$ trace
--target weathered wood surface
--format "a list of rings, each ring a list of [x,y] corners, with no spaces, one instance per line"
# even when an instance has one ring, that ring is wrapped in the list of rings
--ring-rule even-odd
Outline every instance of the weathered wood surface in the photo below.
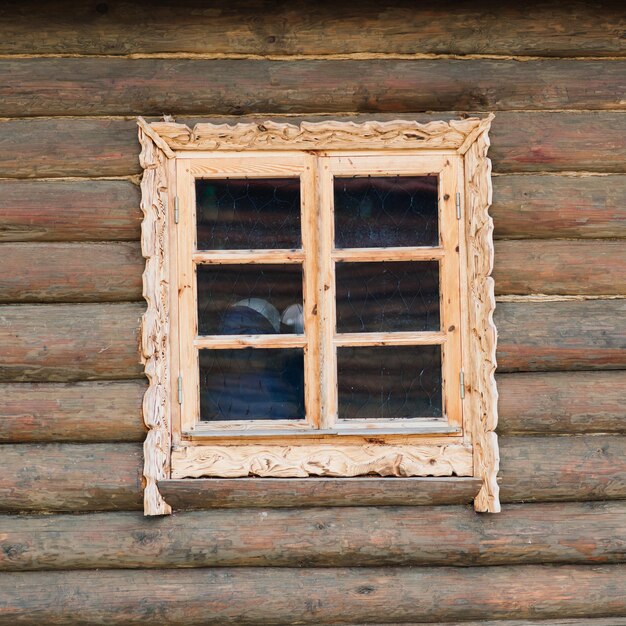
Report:
[[[30,243],[0,243],[0,256],[3,260],[3,271],[0,275],[0,302],[8,303],[47,302],[107,302],[141,300],[142,288],[141,274],[145,263],[139,246],[136,242],[92,243]]]
[[[524,501],[571,501],[623,499],[626,495],[626,437],[603,435],[540,437],[501,437],[501,497],[503,502]]]
[[[351,3],[339,4],[300,1],[262,2],[256,0],[208,7],[194,0],[186,0],[175,5],[156,4],[147,12],[143,3],[130,1],[79,5],[62,0],[39,2],[4,2],[0,31],[0,54],[100,54],[175,53],[257,55],[408,54],[479,54],[567,56],[625,55],[626,16],[621,5],[609,1],[568,3],[566,11],[561,3],[552,1],[530,6],[511,5],[490,1],[475,5],[448,1],[418,5],[402,0],[381,4],[370,0],[360,2],[357,12]]]
[[[494,198],[490,210],[495,224],[494,238],[530,239],[571,238],[609,238],[626,237],[626,204],[623,200],[626,195],[626,176],[620,175],[581,176],[569,175],[520,175],[512,174],[493,177]]]
[[[107,302],[141,300],[141,278],[144,262],[137,244],[129,242],[69,243],[38,243],[0,243],[0,254],[4,260],[4,271],[0,278],[0,302],[10,303],[47,302]],[[584,241],[547,240],[543,241],[501,241],[496,243],[496,259],[494,274],[497,294],[568,294],[599,295],[626,294],[626,259],[623,242],[602,240]]]
[[[579,241],[546,240],[542,241],[512,241],[496,241],[493,276],[495,283],[496,294],[506,294],[523,295],[531,294],[566,295],[626,295],[626,241],[583,240]]]
[[[82,444],[8,444],[0,446],[0,454],[3,464],[3,471],[0,477],[0,511],[15,511],[25,510],[47,511],[136,510],[142,507],[141,469],[142,457],[140,444]]]
[[[148,571],[11,572],[0,574],[0,624],[143,624],[193,625],[224,624],[322,624],[518,618],[551,618],[626,615],[626,567],[621,565],[593,566],[552,566],[531,565],[473,568],[301,568],[230,568]]]
[[[140,235],[139,191],[132,182],[119,180],[56,181],[0,180],[0,241],[61,241],[138,240]],[[494,199],[490,212],[494,218],[496,238],[535,239],[574,237],[599,238],[626,237],[626,206],[622,200],[626,195],[626,175],[593,176],[504,174],[493,178]]]
[[[140,236],[139,190],[131,181],[118,180],[64,181],[36,181],[0,180],[0,242],[15,241],[61,241],[138,240]]]
[[[626,112],[503,112],[498,113],[492,125],[490,155],[496,172],[520,172],[586,170],[600,172],[626,172]],[[123,176],[140,173],[135,121],[123,119],[38,119],[15,119],[0,121],[0,169],[7,178],[26,178],[72,176]],[[412,115],[373,113],[347,117],[355,121],[373,119],[386,120],[398,118],[413,119],[423,122],[458,117],[455,113],[444,112]],[[265,117],[202,118],[203,120],[221,123],[245,121],[265,121]],[[283,118],[271,115],[272,120],[296,123],[302,118]],[[329,118],[312,115],[305,119],[316,121]],[[195,120],[179,120],[193,124]]]
[[[0,307],[0,340],[4,350],[0,364],[0,381],[27,382],[136,378],[144,376],[138,361],[137,338],[139,319],[146,307],[140,303],[113,303],[109,304],[79,304],[7,305]],[[499,371],[545,371],[626,368],[626,333],[622,321],[626,307],[625,300],[605,300],[601,301],[526,303],[498,303],[495,319],[499,334],[498,355]]]
[[[494,317],[498,332],[498,364],[500,372],[513,371],[546,371],[600,369],[626,369],[626,327],[623,322],[626,311],[626,300],[593,300],[585,301],[503,303],[498,303]]]
[[[3,348],[0,364],[0,380],[21,382],[38,381],[62,382],[74,380],[137,378],[143,377],[143,370],[139,362],[138,343],[139,319],[146,306],[139,303],[111,304],[8,305],[0,307],[0,344]]]
[[[132,443],[100,444],[52,444],[5,444],[0,449],[3,461],[3,471],[0,475],[0,510],[64,511],[115,510],[134,509],[140,502],[141,446]],[[568,437],[501,437],[501,498],[503,502],[536,501],[581,501],[626,499],[626,436],[581,435]],[[464,488],[441,502],[440,489],[429,490],[426,497],[422,494],[407,495],[416,485],[410,479],[404,484],[377,482],[378,489],[392,490],[391,500],[387,493],[371,493],[373,482],[353,485],[350,478],[346,486],[326,483],[327,479],[290,479],[273,479],[276,483],[270,486],[261,479],[249,478],[237,483],[232,479],[215,479],[215,485],[200,483],[194,488],[195,481],[172,486],[173,491],[179,487],[178,503],[190,502],[190,508],[223,506],[284,507],[287,499],[292,497],[294,506],[368,505],[399,504],[399,498],[404,497],[404,504],[467,503],[470,490]],[[165,495],[169,497],[166,483],[161,483]]]
[[[377,624],[374,626],[626,626],[626,617],[592,618],[584,617],[586,618],[574,618],[542,620],[527,619],[521,620],[489,620],[454,622],[429,622],[409,623],[407,622],[391,624],[387,623],[383,624]],[[362,624],[346,624],[342,626],[365,626]]]
[[[626,433],[626,414],[624,407],[626,384],[626,371],[613,371],[597,372],[586,371],[582,372],[530,373],[500,374],[497,378],[499,397],[499,434],[524,433],[560,433],[564,434],[600,432]]]
[[[64,441],[106,442],[143,441],[145,434],[142,417],[142,400],[147,384],[140,380],[112,382],[107,381],[57,384],[49,383],[24,383],[0,384],[0,396],[3,400],[0,406],[0,442],[25,443]]]
[[[146,520],[138,513],[102,513],[87,515],[23,516],[0,516],[0,571],[35,570],[133,568],[227,567],[251,566],[262,567],[349,567],[438,565],[459,566],[557,563],[561,564],[618,563],[626,561],[626,545],[619,529],[626,527],[626,502],[508,505],[499,516],[477,515],[468,507],[437,507],[433,508],[389,507],[282,509],[249,509],[188,512],[155,520]]]
[[[139,111],[144,115],[160,115],[165,111],[176,111],[178,115],[194,115],[201,111],[230,115],[265,112],[298,114],[347,111],[393,113],[420,111],[479,110],[533,110],[568,109],[617,110],[625,108],[626,72],[622,61],[608,60],[535,60],[523,62],[487,59],[455,60],[286,60],[121,59],[93,58],[38,58],[0,59],[0,74],[6,77],[0,86],[0,115],[7,117],[47,115],[131,115]]]
[[[142,441],[145,435],[141,417],[141,399],[145,390],[145,382],[138,380],[117,382],[47,383],[10,383],[0,385],[0,395],[4,402],[0,409],[0,441],[12,443],[26,442],[81,441],[86,442]],[[623,404],[626,375],[625,371],[527,373],[501,374],[496,377],[499,393],[499,430],[501,434],[524,433],[586,433],[603,432],[626,433],[626,425]],[[179,485],[170,496],[189,502],[195,492],[199,501],[213,502],[213,496],[196,481],[189,481],[189,494],[178,496]],[[328,483],[323,491],[312,490],[311,500],[323,497],[340,503],[345,495],[341,490],[331,496]],[[219,496],[234,505],[238,505],[236,484],[226,482],[234,489],[220,491]],[[438,502],[445,505],[448,488],[442,483],[436,498],[444,498]],[[434,496],[423,492],[424,503],[437,503]],[[402,504],[407,493],[399,492],[395,504]],[[451,503],[457,502],[455,495],[451,493]],[[286,495],[284,505],[288,506],[290,496]],[[362,485],[367,492],[371,483]],[[347,485],[354,486],[354,481],[349,481]],[[422,497],[421,491],[414,497]],[[468,494],[472,488],[465,487]]]

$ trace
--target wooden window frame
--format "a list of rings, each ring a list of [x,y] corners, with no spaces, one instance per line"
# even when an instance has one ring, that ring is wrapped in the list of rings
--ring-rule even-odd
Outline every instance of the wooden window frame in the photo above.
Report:
[[[351,123],[335,121],[294,125],[269,122],[228,125],[198,124],[192,129],[179,123],[138,121],[142,168],[142,251],[146,261],[143,290],[148,306],[142,320],[141,353],[149,383],[142,408],[148,431],[144,445],[144,511],[148,516],[172,512],[158,490],[158,481],[211,476],[236,477],[252,475],[270,477],[349,476],[372,474],[383,476],[460,476],[481,478],[482,485],[475,499],[476,511],[499,512],[497,421],[497,392],[494,380],[496,332],[492,319],[495,302],[491,272],[493,261],[492,222],[487,210],[491,202],[490,161],[487,156],[492,115],[482,119],[474,118],[424,124],[408,121]],[[266,424],[262,431],[199,425],[197,370],[193,365],[198,346],[229,347],[235,340],[239,345],[296,346],[306,348],[305,379],[307,414],[318,421],[313,424]],[[440,344],[450,354],[443,358],[447,425],[440,420],[405,423],[399,428],[386,424],[361,423],[349,430],[335,420],[337,402],[334,362],[336,345],[386,345]],[[265,168],[267,175],[301,177],[304,239],[302,251],[261,251],[197,252],[193,244],[194,178],[254,175]],[[306,279],[304,289],[306,337],[196,337],[194,263],[260,262],[264,261],[304,263]],[[438,175],[441,246],[432,248],[333,250],[332,175]],[[425,260],[435,256],[441,263],[442,331],[427,333],[359,333],[339,335],[334,332],[334,262],[338,260]],[[178,390],[178,373],[183,371],[185,384]],[[176,398],[181,392],[183,412]]]

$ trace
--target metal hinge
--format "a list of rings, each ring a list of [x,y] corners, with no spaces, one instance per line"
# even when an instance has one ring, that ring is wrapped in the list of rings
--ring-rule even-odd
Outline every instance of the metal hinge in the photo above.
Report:
[[[183,380],[182,375],[178,375],[178,403],[182,405],[183,401]]]
[[[457,219],[460,220],[461,218],[461,196],[460,192],[456,192],[456,205]]]
[[[464,372],[462,368],[460,371],[460,395],[461,399],[464,399],[465,395],[465,394]]]
[[[179,222],[179,201],[177,196],[176,195],[175,200],[174,219],[176,224],[180,223]]]

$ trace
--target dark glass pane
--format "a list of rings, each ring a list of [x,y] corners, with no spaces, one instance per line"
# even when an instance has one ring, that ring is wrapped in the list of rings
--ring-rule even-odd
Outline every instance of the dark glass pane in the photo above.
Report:
[[[440,346],[384,346],[380,347],[338,347],[338,415],[340,419],[378,419],[432,417],[442,417],[441,370],[441,355]]]
[[[247,348],[236,350],[199,350],[200,372],[200,400],[202,421],[243,420],[304,419],[304,358],[302,349],[256,349]]]
[[[302,333],[302,269],[300,265],[235,265],[198,265],[197,270],[198,329],[199,335],[222,334],[255,334]]]
[[[435,331],[440,330],[439,311],[439,272],[438,261],[427,262],[356,262],[336,264],[336,294],[337,332]]]
[[[398,176],[394,177],[364,177],[334,178],[335,248],[368,247],[429,246],[438,245],[438,179],[434,176]]]
[[[238,249],[301,248],[300,214],[300,179],[233,179],[221,180],[197,179],[196,184],[196,192],[197,246],[199,250]]]

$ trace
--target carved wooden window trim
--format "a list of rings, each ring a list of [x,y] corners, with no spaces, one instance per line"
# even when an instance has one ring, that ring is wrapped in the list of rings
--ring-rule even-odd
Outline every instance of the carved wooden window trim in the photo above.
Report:
[[[138,118],[142,169],[142,250],[146,263],[143,280],[147,310],[142,319],[141,351],[149,386],[144,398],[143,413],[148,431],[144,445],[144,510],[147,515],[167,514],[172,511],[159,492],[158,482],[172,478],[211,476],[350,476],[372,474],[387,476],[474,476],[483,481],[475,502],[476,511],[499,512],[497,421],[497,393],[494,376],[495,368],[496,330],[492,319],[495,303],[491,273],[493,262],[492,221],[487,211],[491,202],[490,161],[487,156],[492,115],[482,119],[474,118],[424,124],[404,121],[355,123],[334,121],[294,125],[269,122],[231,125],[197,124],[193,129],[173,122],[148,123]],[[465,236],[460,238],[461,270],[460,281],[463,388],[463,429],[459,432],[375,437],[362,435],[337,438],[297,439],[224,437],[207,443],[206,438],[189,436],[181,426],[175,377],[179,371],[180,328],[178,317],[179,293],[184,293],[185,275],[177,264],[177,242],[175,216],[177,178],[186,175],[180,165],[197,159],[238,158],[260,151],[281,157],[297,153],[306,161],[308,151],[330,155],[345,154],[412,155],[448,166],[461,192],[461,221]],[[183,352],[190,339],[180,343]]]

